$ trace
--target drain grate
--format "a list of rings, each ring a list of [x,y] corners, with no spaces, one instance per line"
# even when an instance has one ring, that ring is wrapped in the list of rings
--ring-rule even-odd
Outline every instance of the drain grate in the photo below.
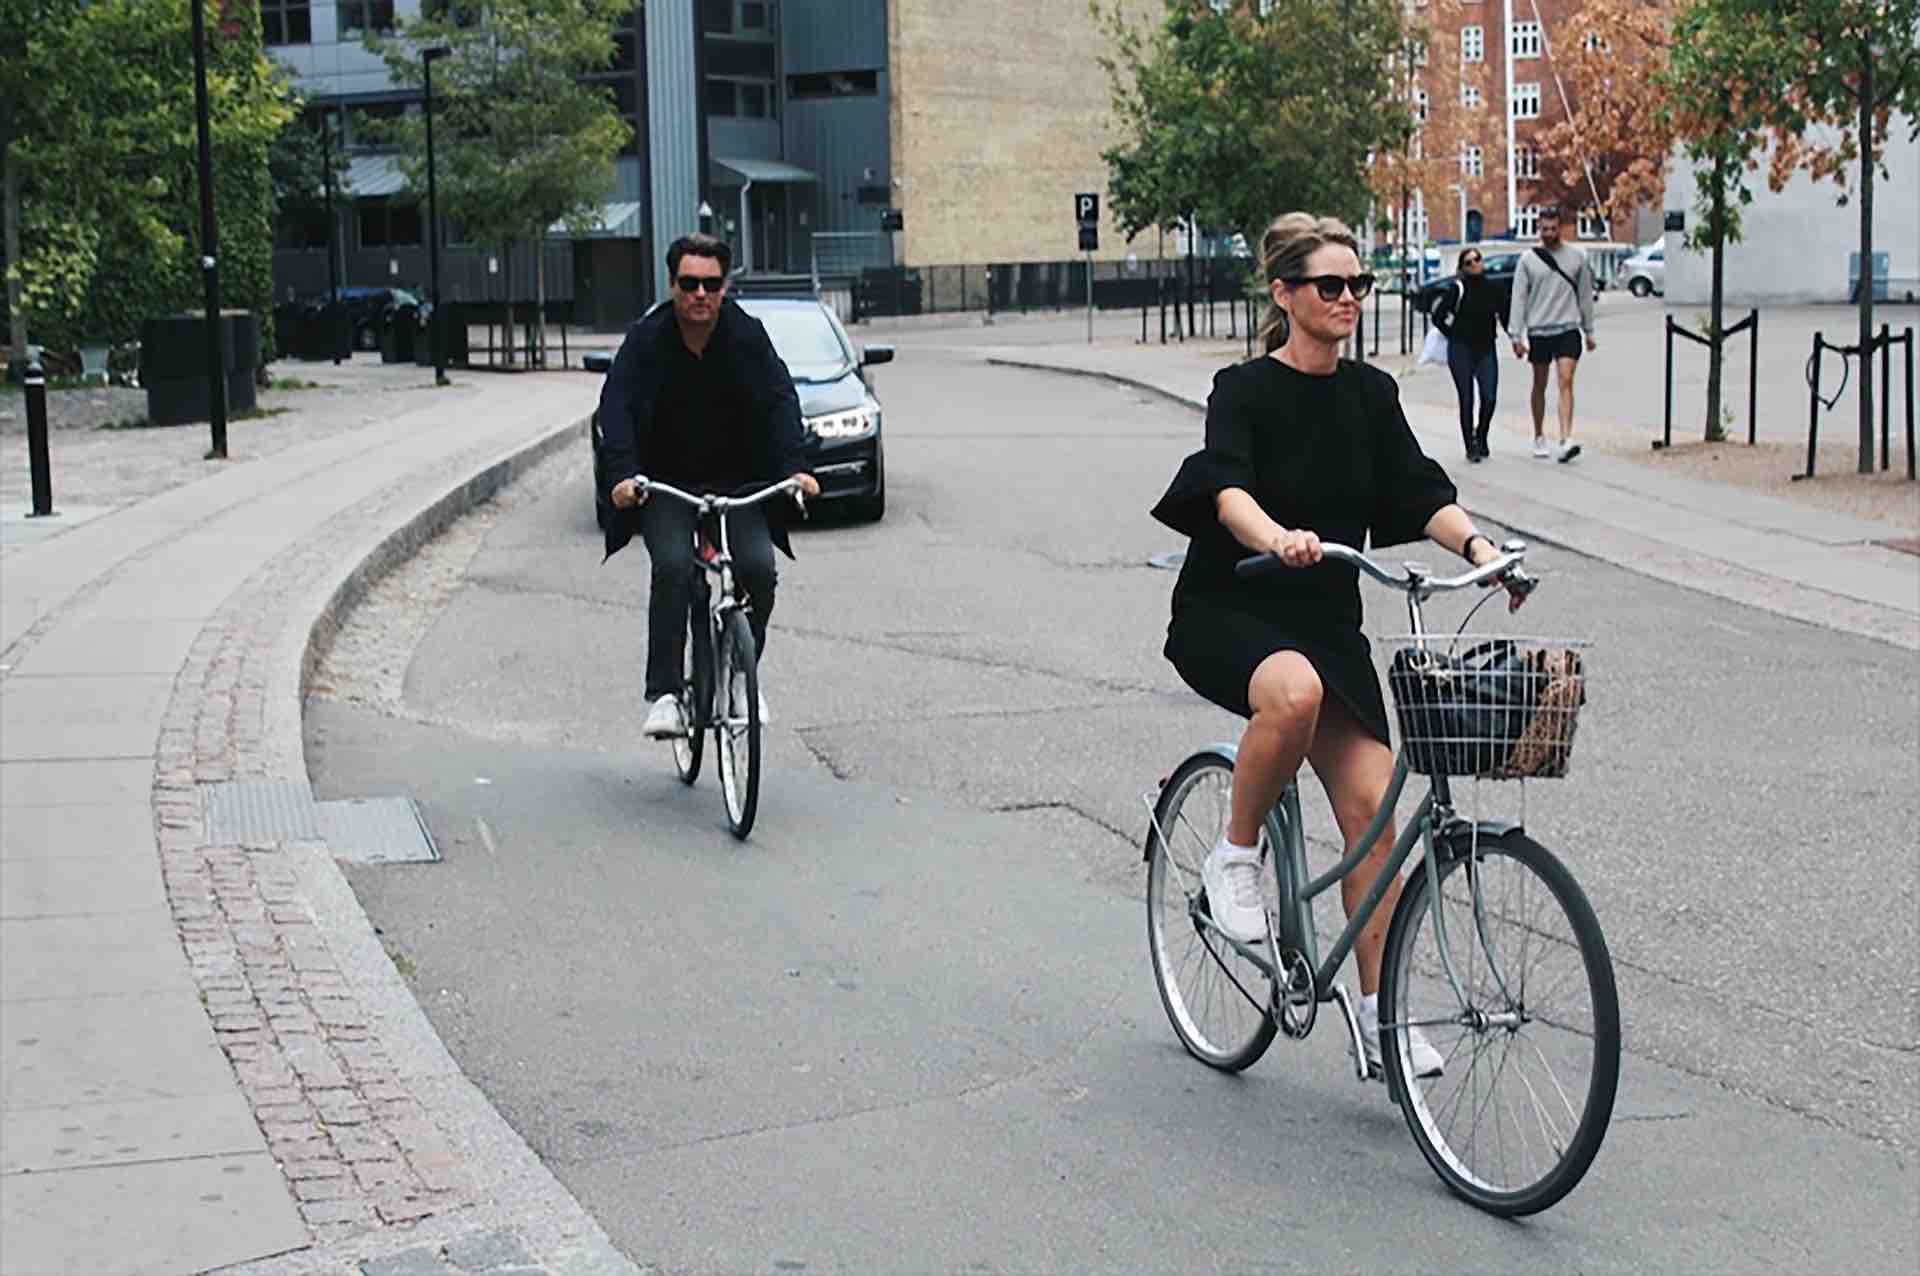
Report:
[[[377,864],[436,862],[441,858],[418,808],[407,796],[329,801],[317,805],[320,829],[334,858],[354,863]]]
[[[208,836],[213,844],[270,843],[317,840],[321,836],[315,804],[310,787],[303,782],[276,780],[249,780],[205,785]]]

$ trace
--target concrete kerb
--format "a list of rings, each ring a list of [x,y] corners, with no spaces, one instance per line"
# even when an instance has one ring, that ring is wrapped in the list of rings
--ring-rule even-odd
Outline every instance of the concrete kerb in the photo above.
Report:
[[[458,1066],[395,966],[327,845],[311,841],[286,847],[299,887],[362,1008],[380,1025],[379,1041],[408,1085],[468,1160],[466,1168],[480,1189],[480,1201],[413,1224],[374,1230],[344,1240],[222,1268],[230,1276],[296,1276],[409,1252],[431,1256],[440,1247],[483,1230],[509,1230],[525,1240],[547,1276],[632,1276],[638,1271]],[[275,775],[308,783],[301,710],[316,670],[346,619],[381,579],[417,553],[428,542],[535,466],[586,435],[588,420],[583,418],[492,458],[429,503],[371,530],[343,556],[352,566],[302,595],[275,643],[266,698],[266,750]]]
[[[1475,514],[1509,528],[1526,539],[1592,557],[1648,577],[1711,594],[1818,627],[1846,632],[1920,652],[1920,617],[1822,589],[1787,577],[1765,576],[1741,566],[1665,544],[1627,529],[1604,525],[1531,498],[1502,491],[1499,510],[1484,508],[1465,494],[1462,502]],[[1204,401],[1126,373],[998,353],[984,357],[992,365],[1099,379],[1157,395],[1191,411],[1205,411]],[[1555,524],[1570,522],[1576,530],[1555,530]]]

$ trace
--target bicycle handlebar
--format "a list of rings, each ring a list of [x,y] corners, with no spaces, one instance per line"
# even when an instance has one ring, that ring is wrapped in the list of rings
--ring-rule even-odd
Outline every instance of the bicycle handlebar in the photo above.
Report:
[[[1381,566],[1361,552],[1337,543],[1323,542],[1321,547],[1325,558],[1352,564],[1384,585],[1425,596],[1433,593],[1461,589],[1500,579],[1517,599],[1524,599],[1538,586],[1538,579],[1519,569],[1526,552],[1525,542],[1510,539],[1502,546],[1503,552],[1499,558],[1454,577],[1432,577],[1419,564],[1407,563],[1404,574],[1397,574]],[[1247,579],[1286,569],[1286,565],[1271,551],[1242,558],[1235,566],[1236,576]]]
[[[759,504],[779,494],[791,494],[797,506],[805,511],[804,497],[796,480],[789,478],[773,484],[747,497],[730,497],[689,493],[666,483],[637,474],[630,477],[637,486],[642,497],[657,492],[676,498],[703,512],[724,513],[730,510]]]

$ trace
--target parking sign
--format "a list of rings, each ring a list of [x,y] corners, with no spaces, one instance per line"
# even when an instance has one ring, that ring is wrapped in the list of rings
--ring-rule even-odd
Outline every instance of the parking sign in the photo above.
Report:
[[[1097,193],[1077,193],[1074,198],[1075,217],[1077,225],[1085,227],[1097,224],[1099,220],[1099,197]]]

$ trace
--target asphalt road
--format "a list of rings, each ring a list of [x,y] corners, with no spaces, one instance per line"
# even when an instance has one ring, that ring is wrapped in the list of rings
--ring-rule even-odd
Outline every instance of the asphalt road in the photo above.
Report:
[[[1548,581],[1524,614],[1529,631],[1593,640],[1591,698],[1569,780],[1464,793],[1483,815],[1516,815],[1568,861],[1596,904],[1620,973],[1627,1052],[1614,1128],[1588,1180],[1551,1213],[1517,1226],[1477,1214],[1443,1192],[1381,1088],[1355,1083],[1335,1032],[1285,1042],[1242,1077],[1218,1076],[1183,1055],[1161,1013],[1144,947],[1139,796],[1196,744],[1233,735],[1235,723],[1188,692],[1158,654],[1172,577],[1144,563],[1175,544],[1145,513],[1199,432],[1198,417],[1158,399],[1090,381],[983,367],[947,333],[895,333],[901,360],[884,372],[891,510],[880,526],[818,525],[797,537],[762,673],[775,716],[755,837],[732,842],[712,772],[683,790],[665,749],[637,739],[646,563],[638,548],[601,565],[581,455],[539,474],[464,547],[430,552],[421,569],[442,581],[362,612],[355,626],[402,645],[383,704],[319,697],[308,708],[309,758],[321,797],[412,793],[425,808],[444,863],[350,870],[353,885],[456,1059],[634,1260],[670,1272],[1385,1271],[1557,1272],[1909,1270],[1916,1254],[1917,867],[1919,703],[1910,655],[1674,588],[1562,549],[1535,555]],[[1374,633],[1404,624],[1391,597],[1371,594]],[[1310,784],[1309,820],[1332,827]]]

